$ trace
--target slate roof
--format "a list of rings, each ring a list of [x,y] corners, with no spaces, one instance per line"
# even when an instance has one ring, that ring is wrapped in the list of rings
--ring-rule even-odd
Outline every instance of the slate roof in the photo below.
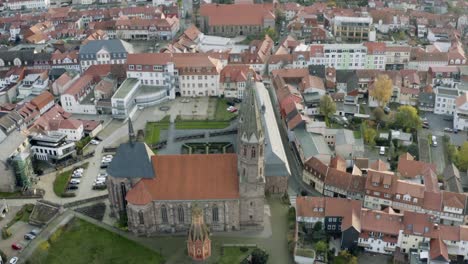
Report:
[[[443,173],[446,186],[446,189],[452,192],[456,192],[459,193],[463,192],[463,189],[461,184],[460,173],[456,166],[452,163],[445,168]]]
[[[116,39],[112,39],[110,40],[99,40],[89,41],[86,45],[82,45],[79,52],[81,56],[81,54],[94,54],[98,52],[100,50],[104,48],[105,49],[110,53],[126,53],[128,52],[126,47],[125,46],[126,43],[124,41]]]
[[[107,170],[107,171],[112,177],[119,178],[154,178],[155,174],[153,170],[153,166],[151,161],[151,157],[153,154],[146,144],[139,142],[127,142],[129,143],[124,143],[119,146],[115,155],[112,161]]]

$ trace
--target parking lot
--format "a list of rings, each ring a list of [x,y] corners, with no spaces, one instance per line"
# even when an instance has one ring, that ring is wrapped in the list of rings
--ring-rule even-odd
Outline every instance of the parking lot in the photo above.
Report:
[[[26,240],[24,237],[27,233],[37,228],[27,223],[22,221],[17,221],[14,225],[10,227],[10,229],[12,236],[6,239],[2,239],[0,243],[0,248],[7,256],[8,260],[13,257],[18,255],[21,250],[16,250],[12,248],[12,244],[16,244],[21,246],[23,248],[30,243],[30,240]],[[16,213],[16,211],[10,211],[8,215],[14,216]],[[3,262],[6,263],[8,262]]]

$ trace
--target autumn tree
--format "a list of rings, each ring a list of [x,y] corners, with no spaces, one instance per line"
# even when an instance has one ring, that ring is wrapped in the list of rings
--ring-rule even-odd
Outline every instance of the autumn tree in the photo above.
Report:
[[[320,100],[320,113],[325,116],[326,123],[327,121],[328,123],[328,118],[336,112],[336,104],[333,100],[329,95],[323,95]]]
[[[344,251],[340,251],[337,257],[334,258],[333,263],[336,264],[358,264],[358,261],[356,256],[352,255],[349,251],[345,250]]]
[[[421,125],[421,121],[419,117],[416,109],[412,106],[406,105],[404,105],[399,107],[395,116],[395,121],[394,125],[398,128],[405,129],[403,130],[410,131],[414,131],[418,129]]]
[[[393,90],[393,85],[392,80],[387,76],[389,75],[379,75],[374,83],[374,87],[370,91],[370,95],[378,101],[380,107],[381,106],[382,107],[386,105],[390,100]]]

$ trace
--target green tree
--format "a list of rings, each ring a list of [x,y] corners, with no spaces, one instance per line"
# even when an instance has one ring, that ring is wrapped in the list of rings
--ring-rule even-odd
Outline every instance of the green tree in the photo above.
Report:
[[[375,118],[375,119],[379,124],[382,121],[385,115],[385,114],[382,108],[380,107],[378,107],[373,110],[373,114]]]
[[[465,141],[463,145],[461,147],[456,156],[456,164],[459,170],[464,171],[468,170],[468,141]]]
[[[327,252],[328,250],[328,246],[326,242],[321,240],[322,241],[317,242],[315,245],[315,249],[318,254],[323,254]]]
[[[276,41],[278,37],[276,30],[273,28],[268,28],[264,30],[264,35],[268,35],[270,38]]]
[[[391,160],[394,158],[395,154],[395,147],[392,141],[390,139],[389,146],[388,155],[388,159]]]
[[[328,123],[328,118],[336,112],[336,104],[329,95],[323,95],[320,100],[320,113],[325,116],[326,123],[327,121]]]
[[[380,107],[381,106],[382,107],[386,105],[389,101],[393,92],[393,85],[392,80],[387,76],[389,75],[379,75],[376,80],[374,84],[374,88],[370,91],[370,95],[378,101]]]
[[[313,230],[317,232],[322,230],[323,226],[322,222],[318,221],[314,224]]]
[[[366,123],[363,123],[362,126],[363,138],[365,143],[371,145],[372,147],[375,143],[375,138],[377,134],[376,130],[372,128],[368,127]]]
[[[358,261],[356,256],[352,255],[349,251],[345,250],[340,252],[338,256],[334,258],[333,263],[334,264],[358,264]]]
[[[251,257],[252,255],[251,263],[254,264],[266,264],[268,260],[269,255],[263,250],[257,248],[252,252]]]
[[[279,9],[276,9],[275,12],[275,24],[278,29],[282,26],[283,21],[287,20],[286,19],[285,15],[283,11]]]
[[[418,115],[417,110],[413,106],[405,105],[399,107],[397,112],[395,116],[395,123],[394,125],[399,128],[403,129],[407,131],[414,131],[421,127],[421,121]]]

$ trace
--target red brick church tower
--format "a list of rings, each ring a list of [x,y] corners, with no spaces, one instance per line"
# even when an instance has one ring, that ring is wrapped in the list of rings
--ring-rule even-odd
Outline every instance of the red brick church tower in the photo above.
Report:
[[[192,211],[192,222],[189,230],[187,244],[188,255],[195,260],[204,260],[211,256],[211,241],[209,237],[209,230],[204,222],[202,210],[198,207],[194,207]]]

